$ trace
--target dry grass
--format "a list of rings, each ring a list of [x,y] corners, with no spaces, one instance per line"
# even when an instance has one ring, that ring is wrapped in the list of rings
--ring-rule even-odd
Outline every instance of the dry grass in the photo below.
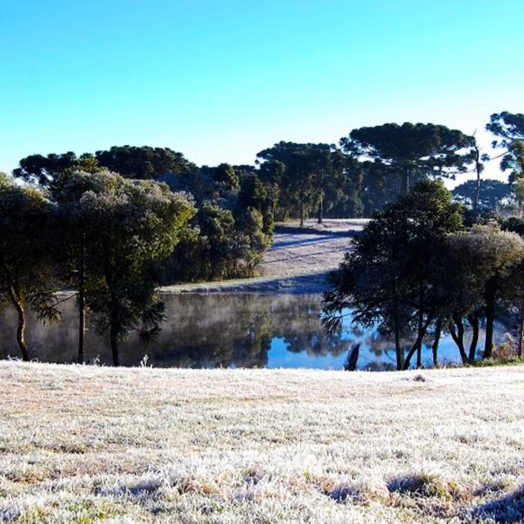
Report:
[[[190,370],[120,369],[19,363],[0,361],[0,522],[42,523],[89,522],[251,523],[522,522],[524,509],[524,367],[424,371],[424,381],[418,372],[372,374],[297,370]]]
[[[339,220],[325,220],[323,225],[319,225],[313,220],[307,220],[304,229],[299,228],[298,222],[289,222],[276,227],[273,245],[265,254],[264,259],[258,269],[259,276],[247,279],[237,279],[199,284],[184,284],[163,287],[161,291],[174,293],[187,292],[205,293],[212,292],[318,292],[324,290],[326,274],[340,265],[346,252],[351,249],[351,239],[348,233],[361,230],[367,219],[343,219]]]

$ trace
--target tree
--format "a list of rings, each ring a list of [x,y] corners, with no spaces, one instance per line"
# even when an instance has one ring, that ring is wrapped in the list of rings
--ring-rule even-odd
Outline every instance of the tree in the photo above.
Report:
[[[490,118],[490,122],[486,125],[486,129],[492,133],[497,137],[492,143],[492,147],[506,149],[516,140],[524,140],[524,114],[516,114],[505,111],[504,112],[492,114]]]
[[[492,179],[486,179],[480,181],[479,187],[476,180],[469,180],[456,187],[452,190],[453,197],[460,203],[474,207],[475,201],[477,201],[477,207],[495,210],[499,209],[501,205],[510,200],[511,194],[510,185],[501,181]],[[477,188],[480,191],[477,193]]]
[[[278,208],[278,202],[280,193],[280,189],[285,171],[286,167],[283,162],[276,160],[269,160],[261,163],[259,169],[256,174],[266,188],[270,199],[271,213],[275,219],[278,217],[281,219],[285,218],[285,215],[280,215]]]
[[[13,170],[13,176],[29,183],[36,183],[44,187],[49,187],[60,178],[61,175],[69,171],[76,170],[80,170],[92,173],[98,170],[98,163],[96,157],[86,152],[79,157],[73,152],[68,152],[63,154],[50,154],[46,156],[38,154],[31,155],[20,160],[19,167]]]
[[[95,156],[100,166],[107,168],[110,171],[118,173],[125,178],[140,179],[151,179],[167,173],[181,174],[195,171],[196,166],[185,158],[182,153],[176,152],[168,148],[144,146],[139,147],[126,145],[124,146],[114,146],[107,150],[96,151]]]
[[[26,307],[28,306],[36,312],[39,321],[57,321],[61,317],[55,307],[55,299],[52,275],[53,266],[46,240],[46,227],[53,205],[34,187],[22,187],[15,184],[4,175],[0,175],[0,297],[16,309],[18,321],[16,338],[24,361],[30,361],[30,352],[25,339]]]
[[[160,263],[168,257],[180,239],[186,225],[195,211],[186,194],[172,194],[166,185],[150,181],[138,183],[127,180],[114,173],[100,172],[92,175],[76,171],[69,176],[62,190],[57,196],[60,214],[71,220],[56,220],[62,227],[57,233],[58,238],[67,239],[67,248],[71,266],[76,269],[72,274],[81,297],[79,308],[85,307],[85,301],[93,315],[95,324],[101,332],[109,333],[114,365],[120,365],[118,342],[139,326],[142,340],[147,341],[157,333],[163,316],[163,305],[154,294],[160,278]]]
[[[483,284],[483,303],[485,315],[485,341],[483,358],[491,358],[493,349],[493,336],[497,302],[502,299],[512,283],[512,270],[515,265],[522,262],[524,255],[524,242],[516,233],[504,232],[492,226],[477,226],[470,234],[470,240],[474,251],[473,256],[477,265],[476,272]]]
[[[449,176],[464,170],[468,157],[460,151],[473,147],[474,138],[466,135],[458,130],[453,130],[441,125],[404,123],[400,126],[392,123],[371,127],[365,127],[351,131],[348,137],[343,137],[340,141],[343,151],[361,158],[380,161],[388,173],[388,177],[398,180],[398,189],[400,193],[405,193],[412,183],[425,176]]]
[[[500,166],[502,171],[510,170],[510,175],[509,180],[515,194],[521,210],[523,209],[524,195],[524,114],[520,113],[516,114],[505,111],[504,112],[492,114],[490,118],[490,122],[486,125],[486,129],[495,135],[495,139],[492,143],[492,147],[503,149],[502,157]]]
[[[396,203],[388,205],[374,217],[355,240],[353,252],[347,253],[339,269],[330,274],[330,290],[324,294],[323,301],[324,324],[329,331],[339,327],[345,309],[350,309],[354,323],[370,326],[379,321],[382,331],[394,336],[398,370],[408,366],[413,355],[417,353],[417,366],[421,363],[422,340],[432,323],[438,316],[439,303],[433,291],[435,282],[438,278],[432,260],[441,247],[447,234],[458,230],[463,226],[459,205],[451,201],[451,196],[441,181],[431,181],[426,179],[417,184]],[[416,332],[416,338],[405,359],[401,342],[403,337]]]
[[[475,212],[479,204],[481,185],[481,176],[484,170],[484,162],[489,161],[491,157],[487,154],[481,154],[481,150],[477,143],[475,135],[472,136],[473,142],[470,151],[466,155],[466,163],[473,164],[476,177],[475,189],[472,201],[472,207]]]
[[[318,219],[322,220],[325,196],[329,186],[335,184],[344,167],[343,155],[336,147],[328,144],[315,144],[307,143],[303,144],[281,141],[272,147],[258,153],[257,158],[265,161],[261,165],[261,173],[274,184],[277,180],[281,185],[281,201],[294,201],[299,209],[300,224],[302,228],[308,207],[316,204],[318,211]],[[269,163],[268,168],[263,165]],[[283,165],[285,170],[280,171]]]

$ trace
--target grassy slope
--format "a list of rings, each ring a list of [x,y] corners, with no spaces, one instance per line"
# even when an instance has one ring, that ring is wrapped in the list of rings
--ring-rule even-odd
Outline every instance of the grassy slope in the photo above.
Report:
[[[108,518],[111,522],[256,523],[301,522],[321,523],[396,522],[481,522],[488,513],[495,519],[485,522],[503,522],[523,510],[523,495],[519,490],[524,480],[524,367],[444,370],[379,374],[292,370],[187,370],[123,369],[0,362],[0,522],[91,522]]]

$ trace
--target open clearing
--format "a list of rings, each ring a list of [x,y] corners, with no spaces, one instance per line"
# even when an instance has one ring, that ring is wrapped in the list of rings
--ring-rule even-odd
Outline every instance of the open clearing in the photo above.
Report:
[[[298,223],[291,222],[275,227],[274,244],[266,253],[259,269],[260,276],[249,279],[241,279],[201,284],[187,284],[164,287],[161,292],[196,292],[200,293],[213,292],[317,292],[325,289],[325,280],[327,272],[337,268],[342,261],[344,255],[351,247],[351,234],[362,229],[368,219],[344,219],[338,220],[330,219],[319,225],[312,220],[307,221],[303,230],[299,228]]]
[[[160,370],[145,368],[118,369],[84,366],[62,366],[2,361],[0,365],[0,522],[41,523],[92,522],[96,521],[199,524],[246,523],[474,523],[523,522],[524,507],[524,367],[416,371],[378,374],[295,370]]]

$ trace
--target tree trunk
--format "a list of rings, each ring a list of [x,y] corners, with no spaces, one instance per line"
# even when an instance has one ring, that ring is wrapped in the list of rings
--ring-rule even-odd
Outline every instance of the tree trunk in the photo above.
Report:
[[[462,319],[459,315],[453,315],[453,321],[457,329],[456,332],[452,325],[449,330],[452,337],[458,348],[463,364],[469,363],[467,354],[466,353],[464,345],[464,328],[463,324]]]
[[[397,370],[401,370],[404,369],[404,354],[403,350],[400,345],[400,334],[399,329],[397,325],[395,325],[395,346],[397,366]]]
[[[520,317],[519,320],[519,334],[517,350],[517,355],[520,359],[522,356],[522,351],[524,331],[524,300],[522,300],[520,305],[519,312]]]
[[[480,193],[480,185],[481,181],[482,165],[480,161],[480,152],[478,148],[479,147],[475,147],[475,169],[477,177],[476,179],[476,183],[474,197],[473,205],[472,207],[475,211],[478,205]]]
[[[303,228],[304,226],[304,198],[301,190],[300,199],[300,228]]]
[[[84,363],[85,355],[85,325],[86,323],[85,306],[85,234],[83,234],[81,244],[81,258],[80,263],[79,286],[78,306],[79,310],[78,352],[77,361],[80,365]]]
[[[318,211],[318,224],[322,224],[323,218],[323,192],[321,191],[319,196]]]
[[[404,194],[408,192],[410,188],[410,172],[411,171],[407,170],[401,174],[401,178],[400,193]]]
[[[484,348],[483,359],[488,359],[492,357],[493,351],[494,322],[495,312],[495,301],[494,297],[490,295],[487,299],[485,309],[486,316],[485,339],[485,344]]]
[[[111,347],[112,355],[113,366],[118,367],[120,366],[119,352],[118,345],[119,328],[118,323],[114,323],[113,319],[111,320],[110,335],[110,343]]]
[[[122,329],[120,313],[120,304],[117,295],[112,289],[110,292],[111,301],[110,306],[110,343],[112,354],[113,366],[118,367],[120,363],[118,345],[118,340],[121,334]],[[108,282],[111,288],[111,278],[108,278]]]
[[[275,184],[272,184],[271,187],[271,194],[270,192],[271,198],[271,212],[274,218],[276,215],[276,201],[275,194],[277,189]]]
[[[9,285],[8,291],[11,300],[17,312],[18,320],[16,335],[17,342],[22,355],[22,359],[27,362],[30,361],[29,351],[25,339],[25,330],[26,320],[23,301],[20,296],[16,293],[12,285]]]
[[[417,369],[420,369],[422,366],[422,341],[423,333],[422,335],[423,325],[423,314],[424,292],[423,281],[421,281],[419,288],[419,304],[418,327],[418,332],[417,355]]]
[[[426,333],[428,328],[431,323],[431,319],[427,319],[426,323],[420,326],[419,332],[416,340],[414,344],[406,357],[403,369],[408,370],[413,356],[417,351],[417,356],[421,353],[422,341]],[[420,357],[420,362],[417,357],[417,367],[420,368],[422,364]]]
[[[436,367],[438,366],[438,348],[442,331],[442,323],[440,319],[439,318],[436,325],[435,336],[432,346],[432,352],[433,366]]]
[[[478,311],[468,316],[468,320],[473,330],[472,338],[469,350],[469,359],[470,363],[475,362],[476,356],[476,352],[479,336],[479,313]]]
[[[79,364],[83,364],[85,359],[85,354],[84,350],[85,344],[85,326],[86,322],[85,311],[85,297],[83,291],[80,291],[78,301],[79,299],[79,317],[78,340],[78,350],[77,361]]]

